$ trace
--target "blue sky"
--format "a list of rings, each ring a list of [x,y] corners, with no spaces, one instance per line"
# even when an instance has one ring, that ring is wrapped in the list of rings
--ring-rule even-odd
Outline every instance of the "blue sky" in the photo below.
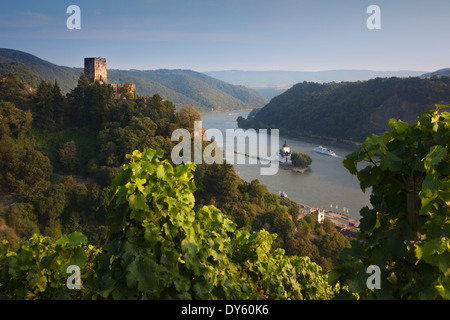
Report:
[[[108,69],[190,69],[198,71],[227,70],[284,70],[313,71],[337,69],[404,70],[432,71],[450,66],[450,22],[450,0],[306,0],[176,0],[80,1],[76,0],[66,1],[18,1],[2,2],[0,9],[0,47],[25,51],[57,64],[78,67],[82,66],[84,57],[98,56],[107,57]],[[81,10],[81,30],[69,30],[66,26],[67,15],[66,10],[69,5],[78,5]],[[365,26],[370,14],[366,13],[367,7],[374,4],[381,8],[381,30],[370,30]]]

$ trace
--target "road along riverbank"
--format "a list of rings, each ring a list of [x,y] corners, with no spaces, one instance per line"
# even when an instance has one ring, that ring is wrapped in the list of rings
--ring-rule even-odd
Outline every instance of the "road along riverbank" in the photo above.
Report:
[[[356,237],[359,232],[359,221],[348,216],[343,214],[331,211],[323,210],[324,214],[324,218],[331,220],[335,225],[338,231],[345,235],[348,235],[356,238]],[[295,201],[300,207],[299,214],[296,220],[304,218],[307,214],[314,214],[318,215],[320,209],[316,208]]]

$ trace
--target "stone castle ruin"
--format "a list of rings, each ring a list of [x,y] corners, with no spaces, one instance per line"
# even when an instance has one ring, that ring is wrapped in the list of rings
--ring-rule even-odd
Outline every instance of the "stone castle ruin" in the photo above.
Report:
[[[107,75],[106,58],[84,58],[84,73],[90,83],[97,81],[101,84],[106,84],[111,87],[112,87],[115,93],[115,98],[119,100],[122,99],[132,99],[136,97],[136,88],[135,84],[131,84],[127,82],[124,84],[107,84]]]
[[[102,84],[107,84],[107,77],[106,58],[85,58],[84,61],[84,71],[85,75],[90,83],[95,83],[93,82],[98,81]]]

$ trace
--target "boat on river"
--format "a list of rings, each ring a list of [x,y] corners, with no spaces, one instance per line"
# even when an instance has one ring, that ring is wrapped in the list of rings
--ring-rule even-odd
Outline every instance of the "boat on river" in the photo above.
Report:
[[[332,156],[336,156],[335,152],[331,150],[321,146],[314,148],[314,151],[318,153],[327,155]]]

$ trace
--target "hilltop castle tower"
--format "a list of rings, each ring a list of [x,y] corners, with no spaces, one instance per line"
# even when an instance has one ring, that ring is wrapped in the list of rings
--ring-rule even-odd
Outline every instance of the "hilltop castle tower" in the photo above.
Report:
[[[85,58],[84,61],[84,71],[85,75],[89,81],[91,83],[95,83],[93,82],[98,81],[102,84],[107,84],[107,77],[106,58]]]
[[[131,84],[127,82],[123,84],[107,84],[107,75],[106,58],[102,58],[84,58],[84,73],[88,80],[91,84],[97,81],[101,84],[106,84],[114,90],[116,100],[127,99],[132,99],[136,97],[136,88],[135,84]]]

